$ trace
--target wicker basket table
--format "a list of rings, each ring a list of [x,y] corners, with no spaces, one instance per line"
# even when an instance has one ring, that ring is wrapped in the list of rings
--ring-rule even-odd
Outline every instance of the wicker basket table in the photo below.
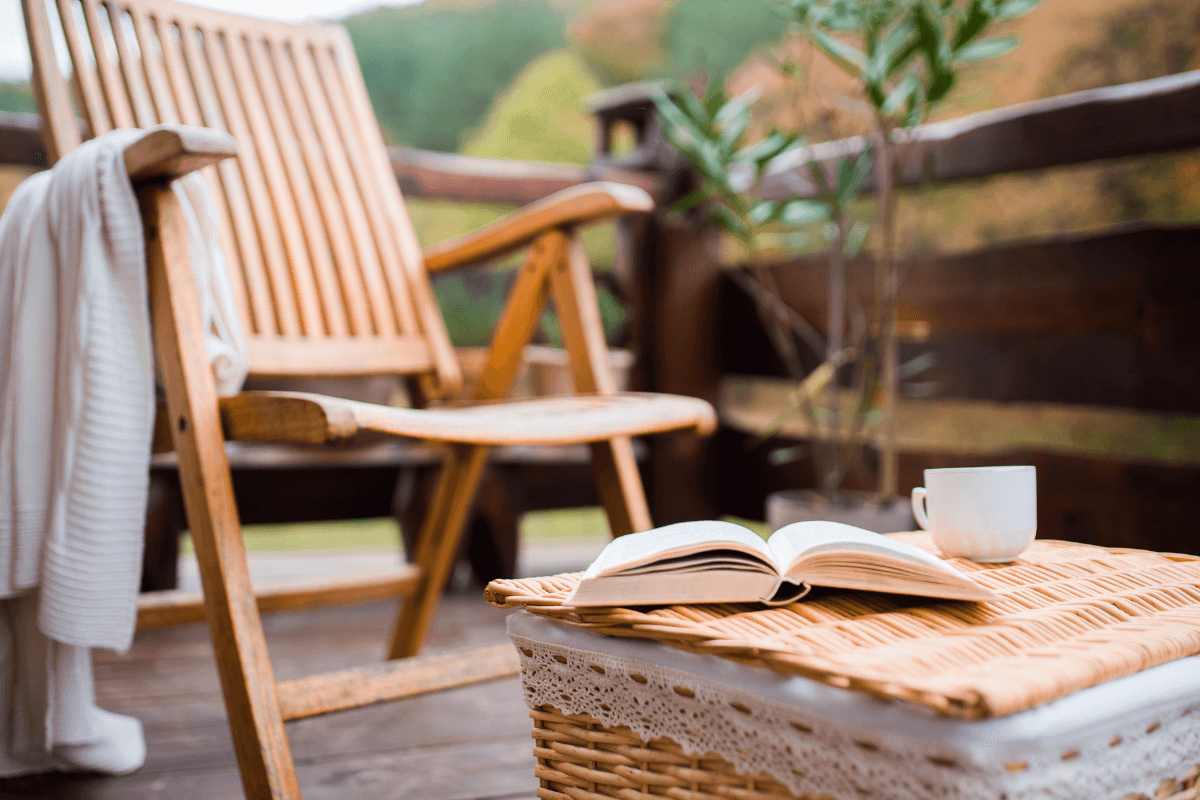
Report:
[[[1200,660],[1181,657],[1200,653],[1200,558],[1039,541],[1014,565],[955,564],[1004,598],[991,604],[937,602],[864,593],[831,592],[779,610],[753,605],[587,609],[566,607],[562,602],[578,576],[492,582],[487,597],[496,605],[526,608],[509,625],[522,654],[524,686],[533,711],[541,798],[707,799],[712,798],[876,797],[891,798],[1119,798],[1127,794],[1194,799],[1200,759]],[[922,535],[907,535],[917,545],[933,549]]]

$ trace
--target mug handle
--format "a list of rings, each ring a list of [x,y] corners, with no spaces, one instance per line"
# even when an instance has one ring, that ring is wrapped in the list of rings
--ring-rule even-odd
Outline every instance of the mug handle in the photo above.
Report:
[[[914,487],[911,494],[913,513],[920,527],[924,530],[929,530],[930,524],[926,511],[925,502],[927,495],[927,491],[925,487]]]

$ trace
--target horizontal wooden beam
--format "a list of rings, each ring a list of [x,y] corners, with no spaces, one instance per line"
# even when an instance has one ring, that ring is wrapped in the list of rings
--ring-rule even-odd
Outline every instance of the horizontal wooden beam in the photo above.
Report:
[[[972,178],[1115,158],[1200,148],[1200,70],[1165,77],[1053,97],[917,127],[902,146],[901,183],[905,185]],[[840,156],[858,157],[865,143],[860,136],[816,145],[781,158],[772,165],[762,183],[762,192],[769,200],[816,195],[817,189],[809,164],[811,158],[830,176]],[[868,178],[867,189],[873,189],[873,178]]]
[[[411,198],[522,206],[579,184],[600,180],[637,186],[657,197],[662,185],[655,176],[627,169],[593,169],[570,164],[475,157],[392,146],[387,149],[393,170],[403,192]],[[39,117],[35,114],[0,112],[0,164],[38,168],[49,167],[41,135]]]
[[[476,157],[391,146],[388,150],[393,169],[402,191],[410,198],[432,199],[463,202],[483,202],[505,205],[522,206],[576,185],[599,180],[636,186],[656,197],[661,190],[660,182],[655,176],[626,169],[592,169],[569,164]]]
[[[586,169],[575,165],[483,158],[390,146],[387,151],[402,191],[409,197],[418,198],[492,203],[506,205],[523,205],[588,180]]]
[[[277,586],[256,592],[257,605],[262,613],[355,604],[390,598],[400,599],[409,596],[416,588],[420,579],[420,569],[413,565],[405,564],[385,572],[364,576]],[[175,590],[139,594],[137,622],[137,630],[202,621],[206,618],[202,593]]]
[[[504,644],[471,650],[414,657],[373,666],[316,675],[304,678],[277,682],[276,689],[283,720],[287,721],[384,702],[516,675],[519,671],[519,659],[513,644]]]

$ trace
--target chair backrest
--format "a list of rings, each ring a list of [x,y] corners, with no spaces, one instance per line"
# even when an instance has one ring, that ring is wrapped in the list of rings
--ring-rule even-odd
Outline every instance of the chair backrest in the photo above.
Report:
[[[455,390],[462,379],[365,88],[349,37],[341,26],[326,24],[295,25],[243,17],[161,0],[22,0],[34,66],[34,81],[51,161],[79,146],[81,135],[72,100],[80,107],[93,137],[118,127],[188,124],[225,130],[239,141],[239,157],[209,170],[237,303],[250,344],[251,375],[312,375],[425,374],[434,379],[436,393]],[[59,65],[54,40],[70,55],[68,65]]]

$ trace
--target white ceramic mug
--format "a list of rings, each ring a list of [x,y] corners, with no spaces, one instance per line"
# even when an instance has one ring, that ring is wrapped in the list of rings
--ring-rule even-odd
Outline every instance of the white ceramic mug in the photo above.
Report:
[[[999,466],[991,467],[929,469],[924,471],[925,486],[912,489],[912,502],[914,514],[920,527],[931,532],[934,543],[947,557],[962,557],[985,563],[1013,561],[1032,541],[1036,533],[1036,471],[1034,466]]]

